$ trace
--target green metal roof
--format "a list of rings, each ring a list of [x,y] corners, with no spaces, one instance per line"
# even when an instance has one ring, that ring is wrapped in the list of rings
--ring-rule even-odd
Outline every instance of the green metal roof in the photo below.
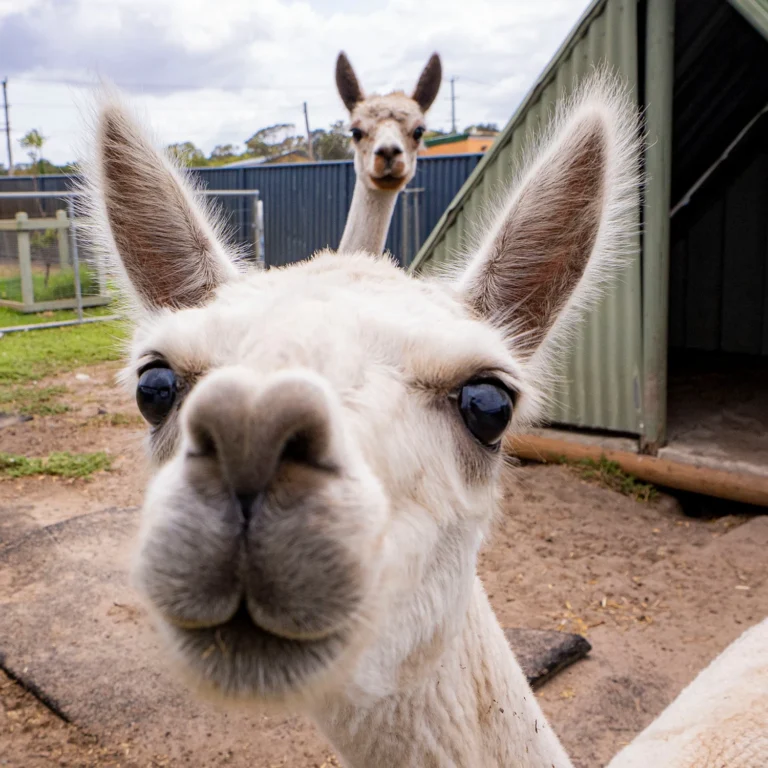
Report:
[[[458,142],[470,137],[468,133],[460,133],[458,134],[454,134],[447,136],[438,136],[423,140],[426,147],[429,147]]]

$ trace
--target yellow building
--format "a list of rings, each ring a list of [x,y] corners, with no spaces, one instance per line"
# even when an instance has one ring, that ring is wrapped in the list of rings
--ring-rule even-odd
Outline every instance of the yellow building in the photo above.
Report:
[[[424,140],[424,147],[420,150],[419,155],[424,156],[449,155],[479,153],[484,153],[492,144],[497,134],[485,133],[462,133],[446,136],[438,136]]]

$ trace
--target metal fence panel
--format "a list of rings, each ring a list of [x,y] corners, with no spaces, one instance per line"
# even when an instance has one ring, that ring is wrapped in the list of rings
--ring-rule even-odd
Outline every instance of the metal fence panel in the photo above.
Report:
[[[307,258],[321,248],[336,248],[341,238],[355,183],[355,174],[352,161],[271,165],[254,168],[204,168],[192,170],[206,188],[222,190],[259,190],[264,216],[265,261],[268,266],[279,266]],[[409,244],[403,243],[403,194],[399,199],[395,209],[386,246],[401,262],[409,262],[482,156],[477,154],[419,158],[415,176],[408,188],[422,191],[409,194],[408,228]],[[253,207],[236,197],[217,198],[216,204],[224,212],[232,238],[243,243],[253,236]],[[67,176],[19,177],[0,177],[0,192],[27,190],[52,191],[62,191],[71,187]],[[12,216],[22,208],[15,200],[7,211],[0,210],[0,216]]]

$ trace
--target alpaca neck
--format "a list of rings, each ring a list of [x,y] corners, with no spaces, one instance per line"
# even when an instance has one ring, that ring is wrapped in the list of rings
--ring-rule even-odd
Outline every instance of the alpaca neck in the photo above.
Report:
[[[398,195],[397,191],[371,190],[358,176],[354,190],[350,209],[338,251],[347,253],[362,251],[378,254],[383,252],[390,223]]]
[[[571,763],[545,718],[518,664],[494,615],[480,582],[477,578],[464,626],[424,674],[406,690],[384,697],[363,708],[347,702],[336,702],[315,719],[349,768],[370,768],[431,766],[442,768],[466,766],[536,768],[569,768]]]

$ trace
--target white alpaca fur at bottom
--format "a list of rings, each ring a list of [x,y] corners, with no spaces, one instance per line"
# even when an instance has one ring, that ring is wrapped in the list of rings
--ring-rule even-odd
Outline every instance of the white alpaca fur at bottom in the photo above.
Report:
[[[763,768],[768,765],[768,618],[747,630],[691,682],[665,711],[611,761],[608,768]]]
[[[638,207],[638,113],[616,82],[600,74],[562,108],[459,277],[451,283],[417,279],[378,254],[321,252],[305,262],[267,272],[243,269],[217,234],[219,230],[181,173],[154,148],[123,105],[108,99],[99,110],[86,189],[92,237],[131,300],[135,330],[123,376],[148,424],[153,473],[144,501],[134,577],[161,632],[167,651],[194,687],[255,706],[275,705],[313,718],[349,768],[566,768],[571,765],[505,639],[477,574],[477,555],[500,507],[501,444],[507,433],[526,429],[542,414],[552,363],[565,352],[573,327],[621,262]],[[765,759],[765,627],[706,673],[636,746],[650,751],[631,765],[681,767],[724,766],[723,761],[691,763],[684,751],[697,739],[728,756],[728,768],[751,768]],[[667,751],[652,752],[666,723],[697,732],[692,742],[680,734]],[[432,77],[416,93],[434,92]]]

